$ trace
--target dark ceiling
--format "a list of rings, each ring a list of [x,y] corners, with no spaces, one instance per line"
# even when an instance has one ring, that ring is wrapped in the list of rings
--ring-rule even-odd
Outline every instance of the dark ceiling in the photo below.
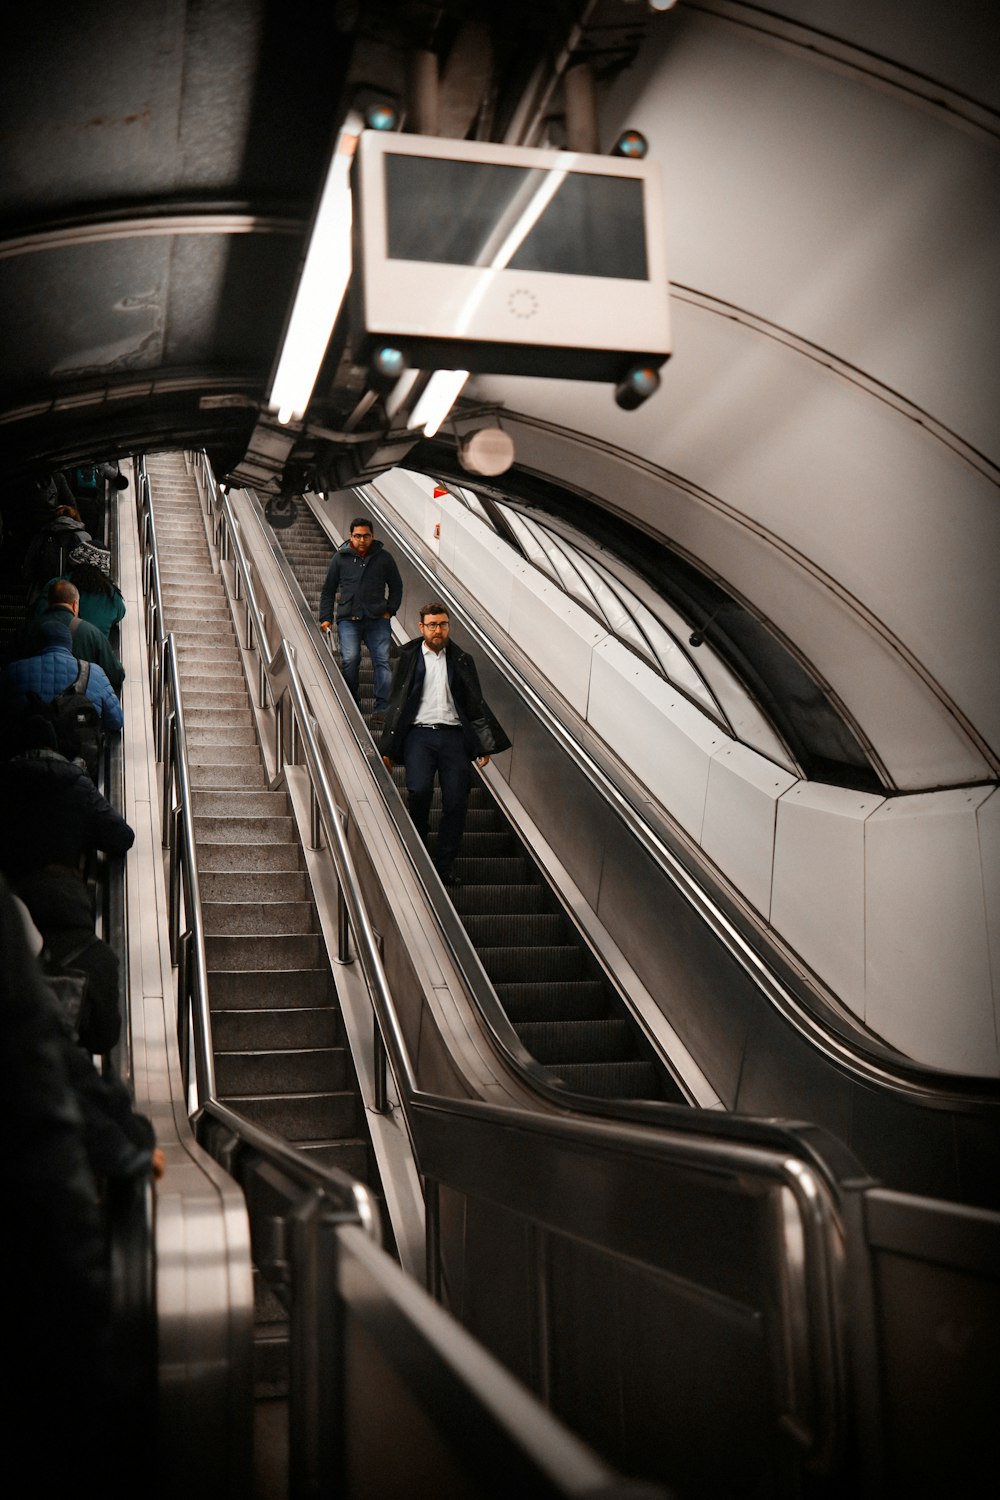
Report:
[[[158,0],[154,3],[89,0],[71,6],[41,2],[7,17],[0,61],[0,422],[9,477],[144,448],[206,446],[220,476],[232,471],[248,449],[269,384],[294,290],[305,239],[337,129],[353,103],[374,91],[393,95],[412,129],[408,96],[414,56],[433,52],[440,84],[439,133],[525,142],[543,130],[559,141],[559,74],[579,60],[589,61],[599,86],[633,58],[651,18],[645,0],[506,0],[503,5],[456,0],[439,3],[305,3],[301,0]],[[338,327],[307,418],[336,427],[352,404],[349,327]]]

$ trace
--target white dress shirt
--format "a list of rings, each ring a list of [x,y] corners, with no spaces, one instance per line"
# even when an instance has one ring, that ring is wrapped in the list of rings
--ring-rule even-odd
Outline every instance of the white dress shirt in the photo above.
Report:
[[[455,706],[448,682],[447,672],[446,651],[434,652],[424,643],[422,648],[425,670],[425,677],[420,705],[413,721],[415,725],[438,723],[460,725],[461,721]]]

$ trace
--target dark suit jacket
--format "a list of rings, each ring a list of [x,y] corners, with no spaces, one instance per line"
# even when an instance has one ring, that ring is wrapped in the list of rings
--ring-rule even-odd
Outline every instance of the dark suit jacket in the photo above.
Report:
[[[466,752],[471,760],[510,748],[511,743],[484,700],[473,658],[450,641],[445,647],[449,686],[462,724]],[[397,658],[383,732],[379,744],[380,753],[395,761],[402,760],[406,736],[419,709],[426,675],[422,650],[423,640],[419,637],[403,645]]]

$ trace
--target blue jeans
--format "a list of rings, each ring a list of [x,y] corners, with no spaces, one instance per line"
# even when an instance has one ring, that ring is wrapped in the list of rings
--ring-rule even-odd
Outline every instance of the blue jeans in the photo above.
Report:
[[[375,687],[375,712],[384,712],[388,704],[392,673],[390,665],[391,623],[388,618],[371,619],[338,619],[337,626],[343,676],[355,700],[359,702],[359,676],[362,641],[366,644],[373,663]]]
[[[413,822],[422,839],[427,842],[435,773],[439,779],[442,796],[442,808],[433,863],[444,878],[449,875],[463,835],[471,780],[471,764],[465,748],[463,731],[459,728],[435,730],[414,726],[407,733],[403,749],[408,807]]]

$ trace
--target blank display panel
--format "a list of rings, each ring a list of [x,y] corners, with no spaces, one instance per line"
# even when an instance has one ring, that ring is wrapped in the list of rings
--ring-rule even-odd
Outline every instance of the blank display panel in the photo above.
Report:
[[[641,181],[594,174],[387,153],[385,165],[387,250],[391,259],[466,266],[503,267],[514,270],[645,281],[649,278]]]

